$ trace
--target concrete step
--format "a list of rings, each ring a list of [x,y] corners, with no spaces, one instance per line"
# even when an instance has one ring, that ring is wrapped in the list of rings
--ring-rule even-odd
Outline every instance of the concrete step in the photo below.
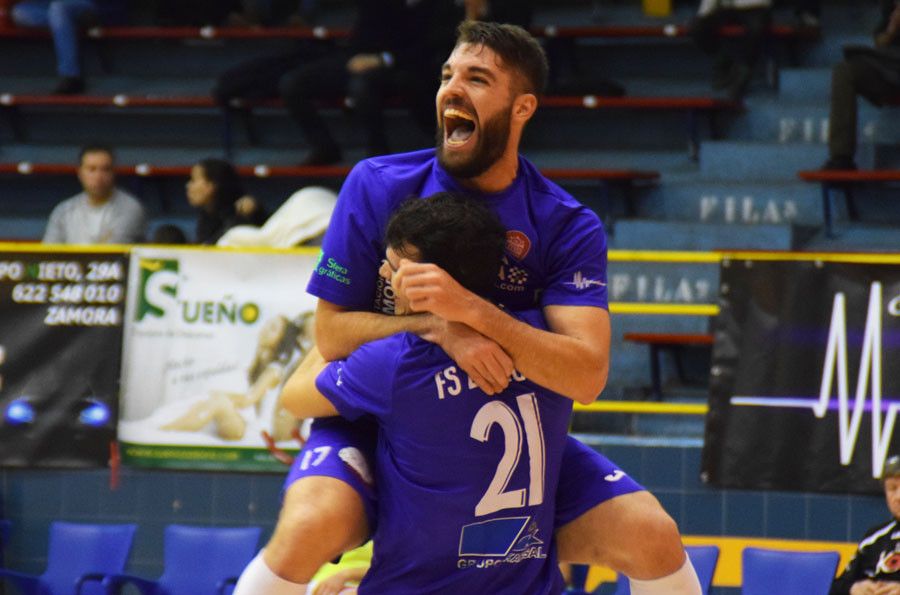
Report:
[[[900,226],[896,223],[890,227],[882,224],[853,222],[839,220],[834,225],[835,237],[828,237],[821,231],[803,245],[803,249],[810,251],[849,251],[882,252],[895,253],[900,245]]]
[[[642,193],[637,203],[639,207],[638,213],[643,217],[671,221],[726,224],[737,226],[765,224],[776,225],[788,224],[821,225],[822,219],[820,191],[818,185],[805,183],[798,181],[779,183],[692,180],[679,182],[665,177],[661,184]]]
[[[831,68],[815,67],[817,68],[782,68],[779,72],[779,79],[778,96],[780,100],[826,104],[830,95]]]
[[[660,221],[631,219],[616,221],[615,232],[610,244],[611,248],[627,250],[667,250],[710,251],[727,249],[790,250],[793,244],[793,234],[791,226],[786,224],[776,225],[769,224],[737,225],[675,221]]]
[[[795,143],[778,145],[770,143],[738,141],[707,141],[700,144],[700,173],[705,179],[726,180],[761,181],[769,182],[782,181],[795,181],[797,171],[819,167],[827,158],[827,148],[823,145],[816,145]]]

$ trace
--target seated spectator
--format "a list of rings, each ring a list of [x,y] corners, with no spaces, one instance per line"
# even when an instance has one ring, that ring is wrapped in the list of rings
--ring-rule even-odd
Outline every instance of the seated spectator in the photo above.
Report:
[[[794,0],[793,4],[795,17],[798,25],[805,27],[819,27],[821,16],[821,0]]]
[[[212,94],[225,109],[236,99],[258,99],[281,96],[293,120],[297,122],[309,150],[300,165],[323,165],[339,162],[343,154],[320,113],[317,101],[348,98],[360,126],[366,132],[366,153],[371,156],[389,152],[383,113],[386,98],[402,87],[418,123],[430,136],[434,120],[433,95],[437,85],[433,72],[453,43],[454,28],[459,16],[452,2],[389,0],[366,1],[358,0],[356,21],[347,44],[334,47],[307,43],[292,53],[254,59],[229,69],[218,78]]]
[[[241,179],[234,167],[225,160],[210,158],[204,160],[193,166],[190,178],[186,185],[187,198],[191,207],[199,210],[194,241],[198,244],[215,244],[228,229],[241,224],[260,225],[266,220],[266,214],[255,198],[245,195]]]
[[[836,170],[856,169],[855,161],[858,111],[857,95],[861,95],[878,107],[887,101],[900,96],[900,4],[892,0],[881,0],[881,22],[875,33],[875,47],[845,47],[845,59],[834,66],[832,73],[829,124],[829,158],[822,168]]]
[[[163,245],[178,245],[187,243],[187,237],[183,230],[178,226],[174,224],[162,224],[155,229],[149,243]]]
[[[763,42],[770,22],[771,10],[771,0],[737,0],[730,2],[723,0],[701,0],[697,16],[691,27],[692,36],[699,48],[708,54],[714,55],[714,69],[712,83],[713,89],[724,90],[731,99],[739,99],[744,95],[751,80],[756,62],[761,54]],[[726,25],[739,25],[745,28],[746,34],[737,39],[731,40],[726,44],[721,37],[720,28]]]
[[[291,26],[309,26],[314,22],[319,0],[293,0],[287,4],[292,7],[292,12],[284,18],[278,9],[284,7],[285,2],[276,2],[276,0],[240,0],[240,10],[228,14],[227,22],[228,26],[247,27],[278,25],[285,21]]]
[[[515,24],[527,29],[531,24],[534,11],[534,0],[464,0],[466,19]]]
[[[57,94],[77,94],[84,91],[85,85],[82,71],[80,31],[89,26],[124,22],[126,4],[118,0],[24,0],[13,5],[11,17],[14,24],[25,27],[49,27],[55,48],[59,81],[53,92]]]
[[[894,455],[886,460],[882,474],[882,481],[887,507],[891,515],[890,520],[869,529],[863,537],[854,556],[840,575],[833,582],[828,595],[900,595],[900,574],[897,570],[900,559],[900,481],[900,456]]]
[[[114,156],[111,148],[101,145],[88,145],[80,151],[77,175],[84,191],[58,204],[51,213],[43,239],[43,243],[76,244],[124,244],[141,242],[144,238],[146,225],[144,209],[136,198],[115,187]]]

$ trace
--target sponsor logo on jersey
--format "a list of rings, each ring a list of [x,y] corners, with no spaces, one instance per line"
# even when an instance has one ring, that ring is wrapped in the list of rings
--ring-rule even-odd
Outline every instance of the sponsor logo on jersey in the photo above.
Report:
[[[511,264],[508,258],[504,255],[499,273],[499,285],[500,289],[511,292],[523,292],[529,277],[528,271],[524,267]]]
[[[590,279],[584,277],[582,271],[578,271],[574,273],[572,281],[564,283],[566,284],[575,287],[576,289],[583,290],[590,288],[592,286],[606,286],[606,283],[599,280]]]
[[[626,474],[621,470],[617,469],[612,473],[608,474],[604,476],[604,480],[608,482],[617,482],[623,478]]]
[[[547,557],[544,540],[539,537],[539,525],[529,516],[524,517],[508,517],[488,520],[463,526],[461,530],[459,553],[457,568],[461,569],[472,568],[486,569],[506,564],[516,564],[531,559],[543,559]]]
[[[509,253],[511,255],[518,260],[524,259],[529,252],[531,247],[531,241],[525,233],[515,230],[506,231],[506,249]]]
[[[331,257],[325,257],[324,254],[320,254],[314,273],[320,276],[329,278],[343,285],[351,285],[352,281],[349,275],[349,269]]]

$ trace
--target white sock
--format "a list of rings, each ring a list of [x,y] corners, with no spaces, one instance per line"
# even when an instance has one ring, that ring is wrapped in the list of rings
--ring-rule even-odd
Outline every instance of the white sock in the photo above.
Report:
[[[701,587],[695,571],[689,557],[685,556],[686,560],[681,568],[668,576],[651,580],[640,580],[629,578],[631,595],[702,595]]]
[[[261,551],[248,565],[243,571],[232,594],[233,595],[305,595],[307,585],[288,581],[276,575],[265,562]]]

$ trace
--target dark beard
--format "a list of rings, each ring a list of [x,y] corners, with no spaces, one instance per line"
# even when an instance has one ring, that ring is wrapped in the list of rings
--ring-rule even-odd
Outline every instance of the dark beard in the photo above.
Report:
[[[485,123],[481,130],[477,145],[473,152],[464,161],[450,162],[446,157],[444,151],[444,129],[443,122],[439,124],[436,137],[436,145],[438,161],[447,172],[457,179],[471,179],[484,173],[500,159],[504,152],[510,135],[511,109],[503,109],[501,113]]]

